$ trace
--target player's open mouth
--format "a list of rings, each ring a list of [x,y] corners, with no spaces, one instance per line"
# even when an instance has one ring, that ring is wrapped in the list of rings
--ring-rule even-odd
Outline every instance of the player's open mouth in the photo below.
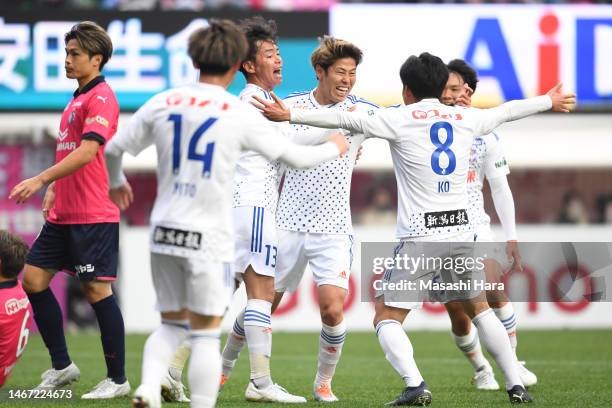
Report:
[[[282,70],[280,67],[279,69],[275,69],[273,72],[273,75],[276,77],[282,78]]]
[[[349,88],[347,87],[336,87],[337,92],[342,95],[344,95],[348,94]]]

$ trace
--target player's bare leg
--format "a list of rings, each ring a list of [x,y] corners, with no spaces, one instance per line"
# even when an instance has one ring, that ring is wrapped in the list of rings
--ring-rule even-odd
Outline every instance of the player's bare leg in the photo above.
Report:
[[[344,321],[343,310],[344,303],[347,293],[346,289],[333,285],[325,284],[318,286],[318,299],[322,324],[322,329],[320,333],[318,363],[317,373],[314,382],[314,394],[315,400],[327,402],[333,402],[339,399],[333,394],[331,384],[335,370],[340,358],[342,349],[346,335],[346,325]]]
[[[143,358],[141,384],[134,394],[132,401],[133,406],[138,407],[159,407],[161,403],[160,398],[160,391],[165,380],[169,365],[178,347],[184,342],[188,335],[189,331],[189,323],[187,309],[174,312],[161,312],[161,325],[148,337],[144,347]]]
[[[494,290],[486,292],[487,301],[497,317],[501,321],[505,328],[514,354],[517,361],[519,373],[522,381],[525,387],[533,386],[537,384],[537,376],[525,367],[525,361],[518,361],[516,350],[518,342],[517,333],[517,317],[515,313],[513,305],[506,294],[503,290]],[[487,282],[501,282],[501,266],[497,261],[488,259],[484,261]]]
[[[515,357],[503,325],[497,318],[494,313],[489,307],[484,292],[472,299],[461,301],[465,312],[472,318],[472,321],[477,328],[479,337],[487,350],[491,354],[502,371],[505,379],[505,383],[511,402],[515,403],[530,402],[532,401],[531,397],[527,394],[521,381]]]
[[[449,315],[451,322],[451,334],[456,345],[464,354],[474,369],[475,373],[472,381],[477,389],[486,390],[498,390],[499,386],[495,379],[492,367],[485,357],[482,351],[479,340],[477,330],[473,325],[471,319],[465,312],[461,303],[456,301],[452,301],[445,304],[446,309]]]
[[[33,314],[41,335],[50,355],[53,367],[42,374],[42,381],[36,389],[57,389],[80,379],[80,372],[78,368],[71,360],[68,353],[63,328],[63,316],[58,302],[49,286],[49,285],[57,270],[49,270],[26,264],[24,268],[22,284],[32,306]]]
[[[82,399],[105,399],[128,395],[131,389],[125,375],[125,330],[121,311],[112,290],[111,282],[106,281],[81,282],[83,293],[94,310],[100,328],[101,338],[107,370],[107,377],[96,385],[92,391],[83,395]]]
[[[406,387],[396,399],[387,404],[392,406],[403,405],[429,405],[431,401],[431,394],[426,385],[414,360],[412,343],[401,326],[409,312],[409,309],[402,309],[385,305],[384,295],[377,297],[375,305],[375,315],[373,323],[377,337],[386,358],[405,383]]]

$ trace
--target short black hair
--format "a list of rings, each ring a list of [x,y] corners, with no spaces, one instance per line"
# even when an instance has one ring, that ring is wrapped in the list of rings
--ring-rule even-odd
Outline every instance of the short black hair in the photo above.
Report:
[[[6,278],[16,278],[23,268],[28,250],[27,244],[19,237],[5,230],[0,230],[0,275]]]
[[[464,60],[460,59],[454,59],[447,64],[448,70],[457,74],[462,77],[463,81],[474,91],[476,91],[478,80],[477,74],[475,70]]]
[[[188,43],[188,53],[194,65],[201,73],[205,73],[211,75],[223,75],[229,71],[234,65],[243,61],[247,51],[247,41],[243,33],[236,24],[229,20],[215,20],[211,20],[208,27],[197,29],[190,35]]]
[[[240,27],[246,37],[248,44],[248,51],[243,63],[247,61],[255,61],[257,53],[262,42],[267,41],[271,42],[275,44],[278,42],[277,25],[274,20],[266,20],[261,16],[253,16],[255,17],[245,19],[240,22]],[[240,71],[247,77],[247,72],[243,69],[241,64]]]
[[[427,98],[433,98],[438,99],[440,98],[448,80],[449,73],[447,68],[443,61],[438,57],[425,52],[418,56],[412,55],[403,63],[400,69],[400,77],[404,88],[409,88],[417,101]]]

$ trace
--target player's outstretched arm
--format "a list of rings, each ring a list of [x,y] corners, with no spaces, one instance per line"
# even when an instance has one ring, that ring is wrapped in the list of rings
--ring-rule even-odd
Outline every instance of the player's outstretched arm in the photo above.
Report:
[[[371,110],[367,112],[349,112],[336,109],[317,109],[313,110],[295,109],[288,109],[279,98],[272,94],[275,100],[274,103],[257,98],[258,103],[252,103],[258,109],[269,119],[275,121],[284,121],[288,120],[292,123],[332,129],[341,128],[353,133],[363,134],[367,137],[376,137],[394,141],[396,137],[393,127],[388,119],[383,116],[394,113],[383,110]]]
[[[338,131],[332,134],[327,142],[316,146],[308,146],[291,143],[278,159],[290,166],[301,169],[305,169],[313,167],[326,161],[341,157],[347,152],[349,145],[344,135]]]
[[[327,142],[319,145],[313,146],[295,144],[283,135],[281,131],[259,115],[245,112],[241,117],[247,131],[242,134],[242,148],[246,150],[253,150],[263,155],[270,160],[280,160],[292,167],[299,168],[311,168],[325,161],[332,160],[348,151],[349,145],[344,135],[339,132],[332,134]]]
[[[18,204],[26,202],[29,198],[47,184],[71,174],[75,172],[92,161],[96,156],[98,149],[101,147],[99,142],[94,140],[85,139],[81,141],[80,146],[59,162],[45,170],[36,176],[21,182],[12,189],[9,195],[9,199],[15,199]]]
[[[569,112],[574,106],[576,101],[576,97],[574,93],[562,93],[562,84],[558,84],[550,90],[547,94],[532,98],[507,102],[497,107],[488,109],[474,109],[476,120],[474,130],[476,136],[486,134],[492,131],[498,126],[505,122],[517,120],[542,112],[549,110],[557,112]]]

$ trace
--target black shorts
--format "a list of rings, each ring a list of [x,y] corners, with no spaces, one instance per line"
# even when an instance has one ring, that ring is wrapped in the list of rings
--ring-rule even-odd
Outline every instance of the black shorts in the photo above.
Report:
[[[119,223],[78,224],[55,224],[47,221],[33,244],[27,256],[26,263],[30,265],[49,270],[65,270],[71,274],[77,276],[80,281],[87,282],[96,280],[107,281],[115,280],[117,276],[119,236]]]

